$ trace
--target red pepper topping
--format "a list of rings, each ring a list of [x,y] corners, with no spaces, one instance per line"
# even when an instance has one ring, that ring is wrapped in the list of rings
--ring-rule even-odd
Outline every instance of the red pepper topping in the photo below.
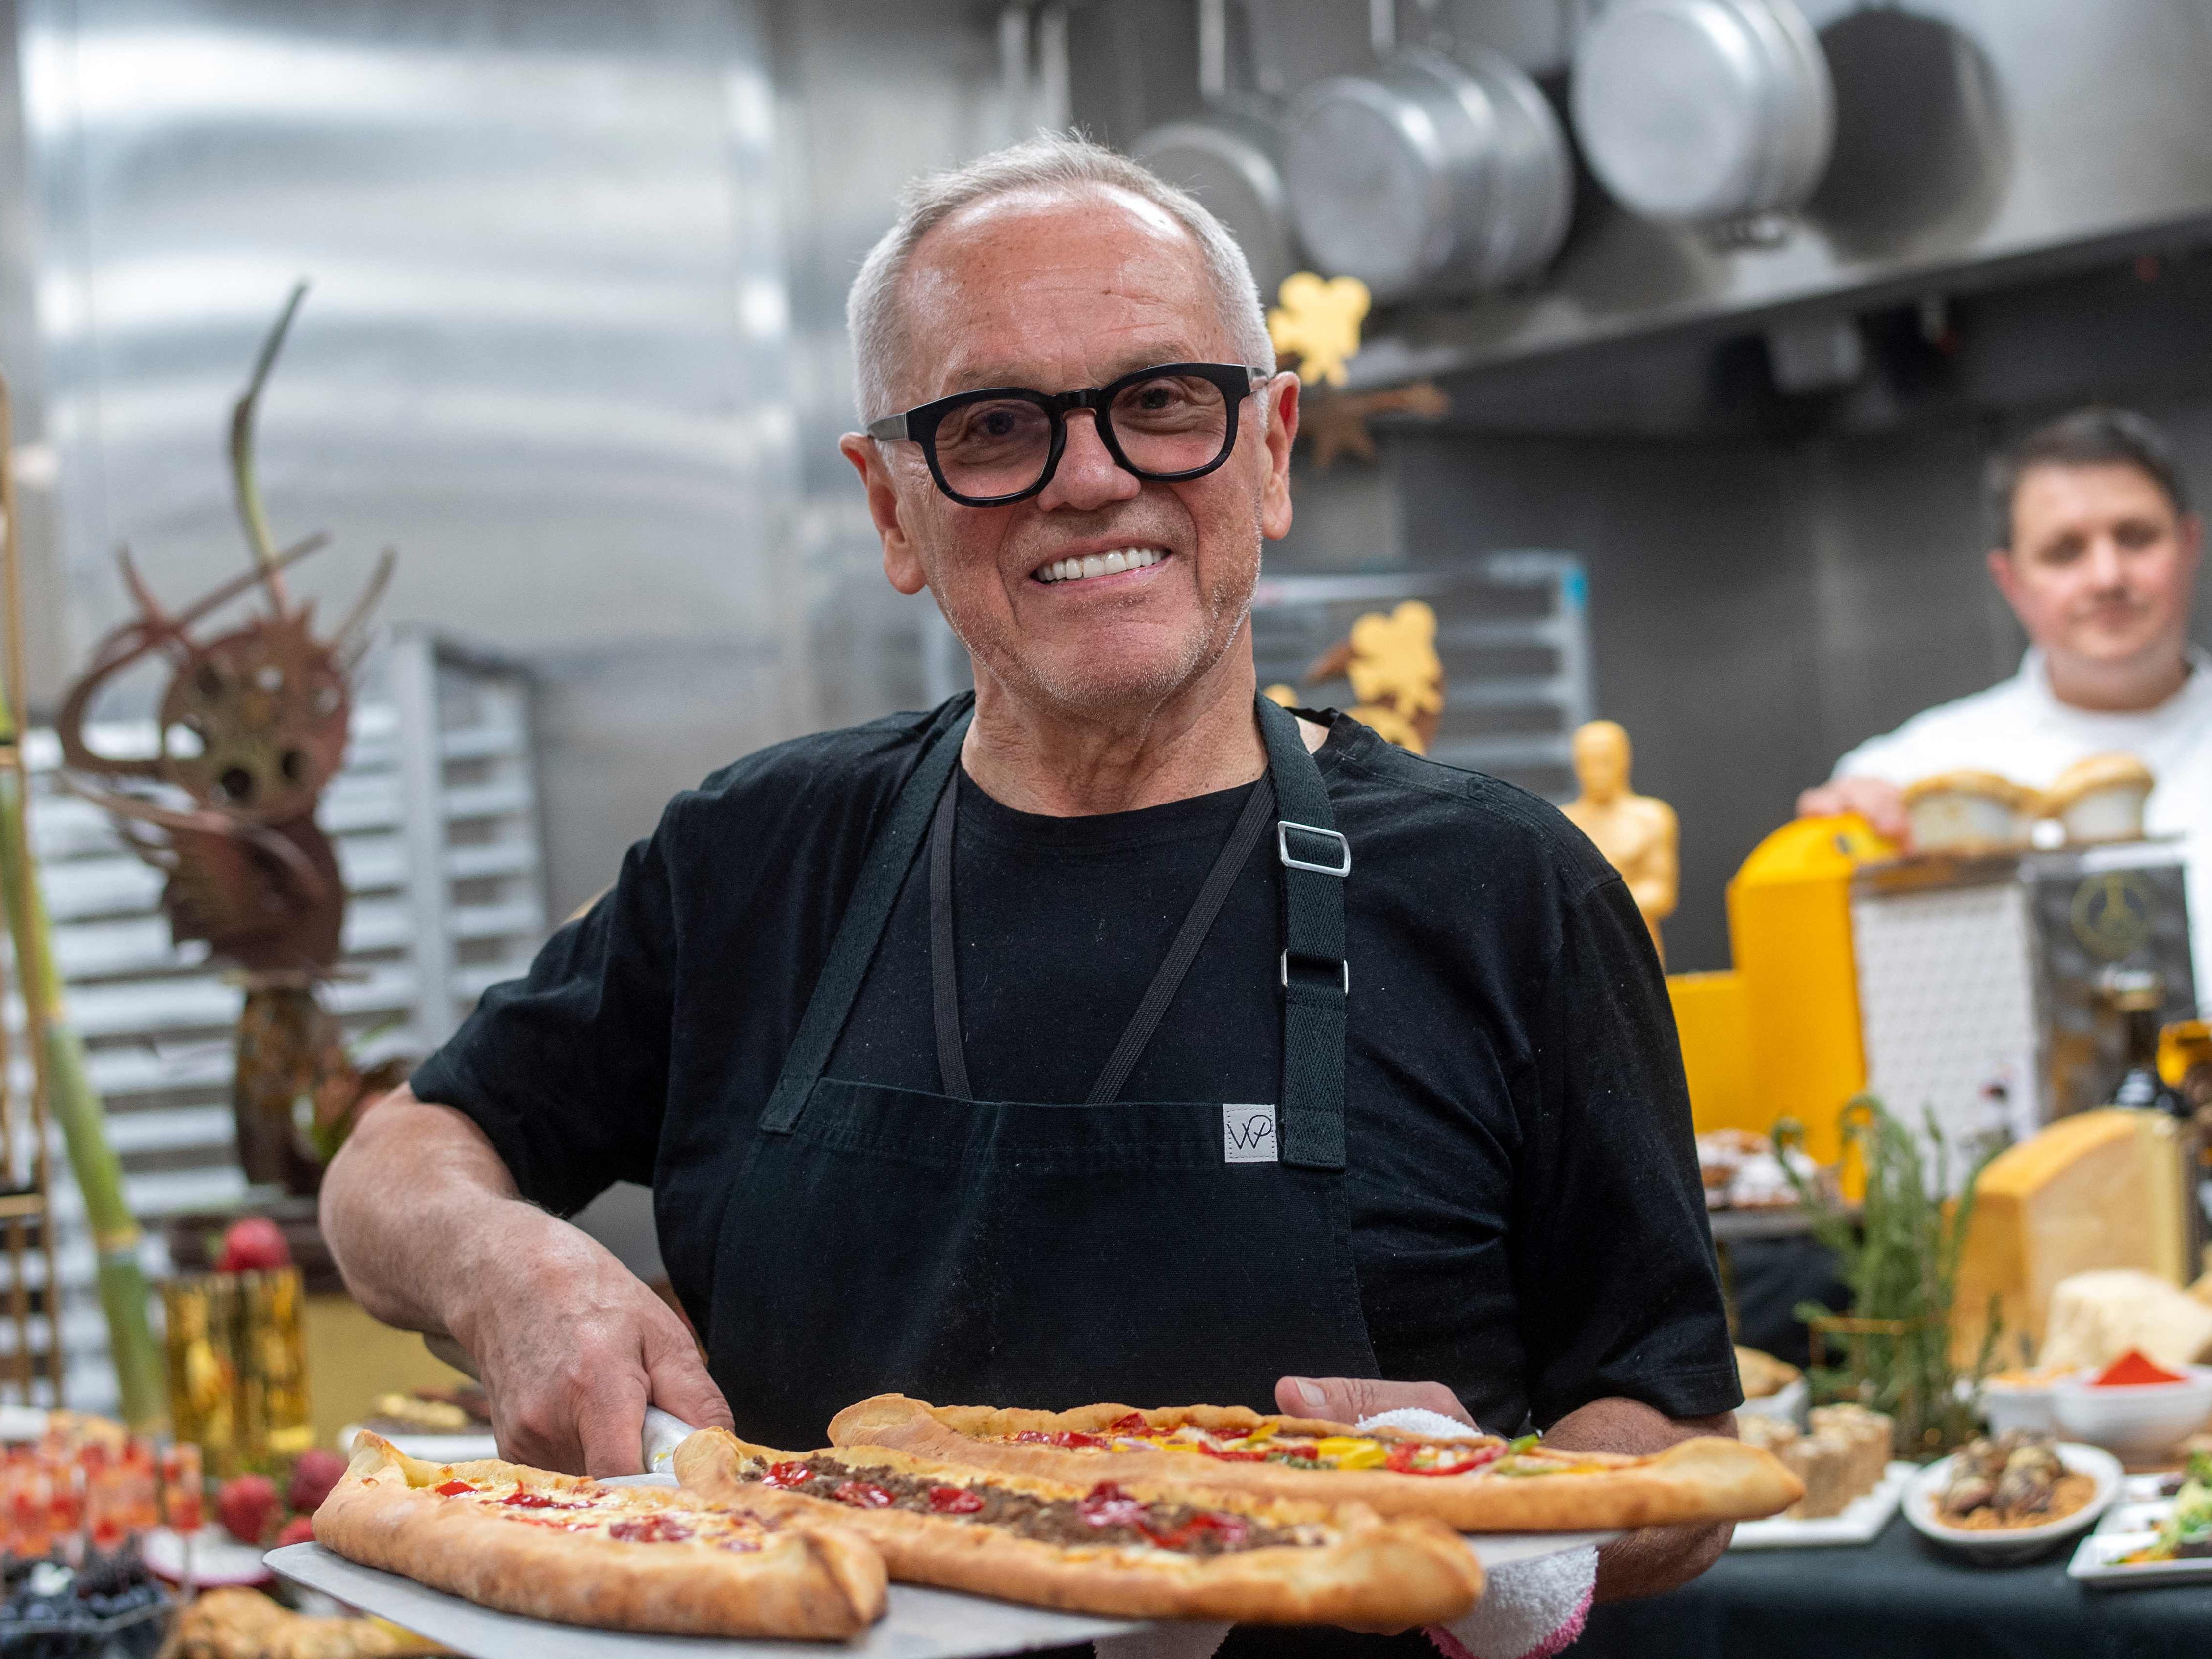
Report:
[[[1274,1449],[1274,1455],[1283,1457],[1310,1461],[1317,1461],[1320,1455],[1317,1450],[1310,1445],[1294,1443],[1279,1444]]]
[[[1152,1426],[1142,1413],[1133,1411],[1116,1419],[1106,1426],[1109,1432],[1125,1434],[1141,1434],[1148,1431]]]
[[[857,1507],[871,1509],[879,1509],[891,1507],[896,1501],[893,1494],[880,1486],[861,1480],[849,1480],[836,1486],[830,1495],[836,1500]]]
[[[1128,1495],[1112,1482],[1100,1482],[1078,1504],[1078,1511],[1085,1522],[1094,1528],[1117,1526],[1141,1527],[1148,1512],[1145,1503]]]
[[[467,1482],[456,1480],[443,1484],[434,1489],[439,1494],[452,1497],[471,1494],[478,1490]]]
[[[1044,1431],[1032,1430],[1018,1431],[1013,1437],[1017,1442],[1048,1444],[1065,1449],[1109,1449],[1109,1442],[1097,1436],[1073,1431]]]
[[[1224,1449],[1201,1443],[1197,1449],[1203,1454],[1220,1461],[1255,1462],[1266,1461],[1267,1455],[1265,1451],[1253,1450]]]
[[[985,1506],[984,1499],[979,1493],[964,1487],[940,1485],[929,1488],[928,1498],[933,1512],[943,1515],[963,1515],[980,1512]]]
[[[2106,1367],[2095,1379],[2094,1386],[2140,1386],[2184,1382],[2187,1379],[2183,1376],[2160,1367],[2138,1349],[2130,1349]]]
[[[647,1542],[671,1542],[685,1540],[692,1535],[692,1529],[663,1513],[616,1522],[609,1528],[610,1536],[624,1541]]]
[[[1472,1472],[1498,1459],[1503,1453],[1503,1444],[1466,1449],[1455,1461],[1438,1462],[1428,1467],[1417,1467],[1413,1460],[1422,1448],[1419,1443],[1394,1442],[1388,1448],[1386,1467],[1390,1472],[1429,1476],[1454,1475]]]
[[[1177,1527],[1164,1532],[1140,1523],[1139,1530],[1158,1547],[1175,1550],[1186,1549],[1200,1538],[1210,1534],[1217,1537],[1222,1548],[1234,1548],[1243,1543],[1249,1531],[1248,1523],[1239,1517],[1201,1510]]]
[[[815,1472],[804,1462],[796,1461],[785,1461],[775,1463],[770,1467],[763,1479],[762,1484],[774,1488],[790,1489],[803,1486],[815,1479]]]
[[[505,1505],[520,1508],[540,1508],[570,1507],[561,1504],[555,1498],[544,1493],[526,1490],[519,1490],[501,1500]]]

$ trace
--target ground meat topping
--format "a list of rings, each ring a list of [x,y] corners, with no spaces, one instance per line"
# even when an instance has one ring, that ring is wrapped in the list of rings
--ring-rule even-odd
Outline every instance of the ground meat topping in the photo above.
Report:
[[[1297,1530],[1267,1526],[1237,1515],[1166,1502],[1148,1503],[1124,1492],[1110,1482],[1101,1482],[1080,1500],[1050,1499],[980,1481],[964,1486],[880,1467],[850,1465],[833,1457],[820,1455],[769,1466],[754,1462],[743,1469],[742,1479],[861,1507],[896,1509],[1003,1528],[1017,1535],[1059,1545],[1148,1545],[1196,1556],[1305,1542]]]

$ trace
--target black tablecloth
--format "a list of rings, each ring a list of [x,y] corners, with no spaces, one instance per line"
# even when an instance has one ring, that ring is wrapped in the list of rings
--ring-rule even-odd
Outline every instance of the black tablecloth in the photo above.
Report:
[[[1698,1581],[1668,1596],[1594,1608],[1587,1632],[1565,1659],[2212,1659],[2212,1584],[2114,1591],[2087,1589],[2065,1577],[2074,1542],[2045,1561],[2014,1568],[1981,1568],[1936,1554],[1899,1516],[1870,1547],[1730,1552]]]

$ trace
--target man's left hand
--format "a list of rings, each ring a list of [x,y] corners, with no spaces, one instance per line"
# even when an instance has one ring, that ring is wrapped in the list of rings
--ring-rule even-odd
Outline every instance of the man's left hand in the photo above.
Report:
[[[1725,1550],[1733,1527],[1723,1524],[1711,1527],[1652,1527],[1633,1530],[1600,1549],[1596,1599],[1602,1601],[1655,1595],[1676,1588],[1703,1572]],[[1606,1398],[1591,1402],[1558,1421],[1544,1438],[1549,1448],[1649,1455],[1697,1435],[1735,1436],[1733,1414],[1674,1420],[1647,1406],[1625,1399]],[[1460,1399],[1443,1383],[1285,1376],[1275,1387],[1276,1403],[1285,1414],[1324,1418],[1350,1425],[1394,1408],[1422,1407],[1475,1426]]]
[[[1359,1378],[1284,1376],[1277,1382],[1274,1399],[1285,1415],[1325,1419],[1350,1425],[1390,1410],[1417,1407],[1436,1412],[1475,1428],[1474,1420],[1458,1397],[1445,1385],[1436,1382],[1410,1382]]]

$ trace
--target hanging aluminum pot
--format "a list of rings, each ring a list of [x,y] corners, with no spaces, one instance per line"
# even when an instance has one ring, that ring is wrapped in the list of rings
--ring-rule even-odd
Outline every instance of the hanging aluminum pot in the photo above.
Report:
[[[1565,137],[1544,95],[1526,74],[1497,53],[1472,49],[1452,55],[1419,46],[1397,54],[1374,73],[1332,76],[1299,93],[1286,114],[1285,173],[1293,222],[1317,267],[1328,275],[1357,276],[1379,301],[1500,288],[1531,275],[1550,261],[1565,235],[1572,207],[1572,164]]]
[[[1263,304],[1274,304],[1281,282],[1300,268],[1300,257],[1291,223],[1280,161],[1281,137],[1274,124],[1261,113],[1223,102],[1198,117],[1167,124],[1145,133],[1132,148],[1133,156],[1167,180],[1192,192],[1229,230],[1246,255]]]
[[[1583,34],[1575,55],[1570,105],[1577,138],[1594,173],[1620,204],[1642,217],[1672,223],[1718,225],[1790,212],[1810,198],[1827,164],[1835,133],[1833,88],[1818,39],[1792,0],[1619,0]]]

